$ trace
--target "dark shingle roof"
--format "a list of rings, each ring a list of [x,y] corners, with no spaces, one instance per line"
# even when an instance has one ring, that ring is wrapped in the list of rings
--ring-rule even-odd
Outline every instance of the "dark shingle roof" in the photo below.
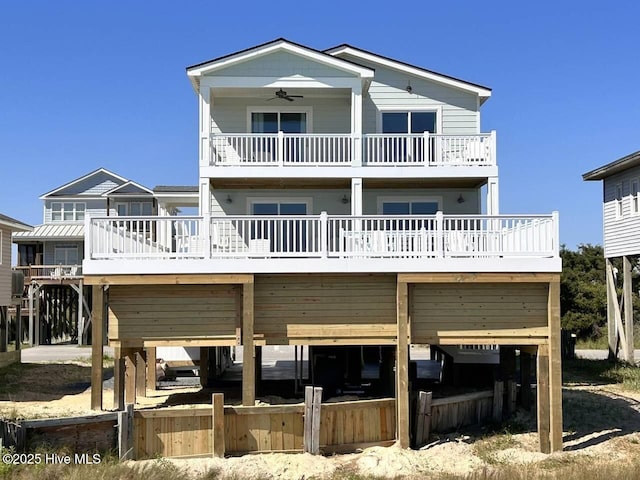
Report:
[[[640,151],[635,152],[584,174],[582,176],[584,181],[597,180],[601,180],[614,174],[640,165]]]

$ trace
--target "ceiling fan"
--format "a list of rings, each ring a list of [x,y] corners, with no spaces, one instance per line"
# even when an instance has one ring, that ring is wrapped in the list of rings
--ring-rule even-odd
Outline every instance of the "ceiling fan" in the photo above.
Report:
[[[303,98],[303,96],[301,95],[288,95],[287,92],[281,88],[275,92],[275,96],[267,100],[269,101],[277,98],[282,99],[284,99],[288,101],[294,101],[294,98]]]

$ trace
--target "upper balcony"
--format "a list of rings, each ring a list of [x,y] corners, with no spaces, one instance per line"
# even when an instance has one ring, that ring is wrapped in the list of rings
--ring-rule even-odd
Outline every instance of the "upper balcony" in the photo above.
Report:
[[[391,167],[402,170],[401,174],[416,175],[421,177],[436,176],[443,177],[490,176],[496,165],[496,132],[472,135],[417,134],[290,134],[280,132],[276,134],[211,134],[209,144],[209,158],[204,167],[212,167],[210,176],[217,178],[260,175],[295,176],[305,175],[304,171],[315,176],[377,176],[375,170],[380,171],[380,167]],[[319,169],[318,167],[337,167],[338,170]],[[357,173],[347,169],[358,169]]]
[[[94,217],[86,222],[84,270],[85,275],[211,273],[386,272],[559,272],[561,268],[557,214],[512,216],[500,215],[445,215],[440,212],[434,215],[418,216],[349,216],[328,214],[295,216],[152,217]]]

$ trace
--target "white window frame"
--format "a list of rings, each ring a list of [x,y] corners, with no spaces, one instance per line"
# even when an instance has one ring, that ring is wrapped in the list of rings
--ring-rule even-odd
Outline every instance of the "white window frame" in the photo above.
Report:
[[[247,197],[247,214],[253,216],[253,204],[262,204],[275,203],[279,204],[296,203],[302,203],[306,204],[307,215],[313,215],[313,197]]]
[[[388,105],[378,106],[378,111],[376,117],[376,130],[378,133],[382,133],[382,113],[399,113],[422,112],[436,112],[436,132],[433,134],[442,134],[442,106],[430,106]],[[406,134],[410,134],[408,130]]]
[[[437,211],[442,211],[443,200],[443,196],[377,196],[377,211],[379,215],[383,215],[383,203],[408,203],[410,204],[414,202],[430,202],[437,203],[438,205]]]
[[[64,201],[53,201],[50,203],[51,219],[52,223],[79,222],[83,222],[86,217],[86,202]],[[73,219],[69,220],[65,220],[65,212],[64,205],[67,204],[73,204],[72,216],[73,214]],[[54,205],[60,205],[60,219],[58,220],[54,219]],[[78,219],[78,213],[81,211],[83,215],[83,219]],[[77,209],[79,205],[83,206],[82,210]]]
[[[640,212],[640,177],[635,177],[630,180],[630,190],[629,194],[630,200],[630,209],[631,215],[638,215]]]
[[[115,208],[116,214],[119,216],[129,216],[131,211],[131,204],[139,204],[141,205],[147,203],[151,205],[151,213],[148,215],[139,215],[142,216],[153,216],[153,201],[146,201],[142,200],[140,201],[117,202],[116,201]],[[125,206],[126,210],[125,215],[120,215],[118,210],[120,206]],[[142,208],[139,210],[142,211]]]
[[[78,264],[81,263],[80,256],[80,251],[78,245],[68,244],[61,244],[59,245],[54,245],[54,264],[56,265],[60,264],[61,265],[73,265],[66,261],[63,263],[57,262],[56,257],[56,252],[63,249],[66,251],[75,250]],[[68,255],[69,254],[65,253],[65,260],[68,260]]]
[[[247,106],[247,132],[251,134],[251,125],[252,113],[278,113],[279,116],[282,113],[306,113],[306,133],[313,133],[313,108],[310,106],[302,106],[298,107],[293,105],[289,106],[283,105],[279,106],[273,105],[275,106]],[[280,117],[277,122],[280,124]]]
[[[622,182],[616,184],[615,188],[616,190],[615,203],[616,201],[615,210],[615,215],[617,219],[623,218],[623,186]]]

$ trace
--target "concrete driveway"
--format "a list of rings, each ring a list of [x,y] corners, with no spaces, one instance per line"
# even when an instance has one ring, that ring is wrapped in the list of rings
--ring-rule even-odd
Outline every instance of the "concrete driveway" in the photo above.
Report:
[[[79,359],[88,360],[91,358],[91,346],[81,346],[70,344],[62,345],[43,345],[22,349],[22,363],[32,363],[79,360]],[[104,353],[113,356],[113,349],[105,346]]]

